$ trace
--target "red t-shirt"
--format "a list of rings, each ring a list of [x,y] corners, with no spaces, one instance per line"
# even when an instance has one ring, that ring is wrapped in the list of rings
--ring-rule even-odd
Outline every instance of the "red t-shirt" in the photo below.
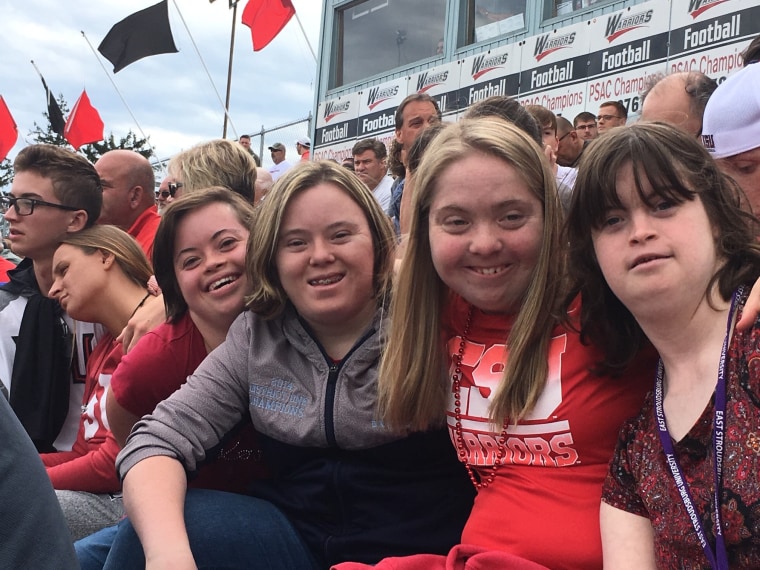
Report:
[[[111,394],[121,406],[138,417],[151,413],[157,405],[181,387],[207,355],[203,337],[187,313],[175,323],[165,323],[146,334],[122,360],[111,381]],[[189,480],[189,486],[243,493],[247,490],[252,480],[266,475],[255,431],[248,414],[241,425],[229,434],[222,448],[199,469],[197,476]]]
[[[493,483],[478,493],[472,512],[463,532],[462,543],[506,551],[554,569],[593,569],[602,567],[599,510],[602,486],[620,425],[639,410],[654,378],[655,363],[653,358],[644,359],[636,371],[617,379],[589,372],[601,357],[597,351],[582,344],[576,332],[557,325],[549,349],[549,370],[545,388],[533,411],[516,426],[510,426],[507,433],[506,455]],[[487,314],[475,308],[463,355],[461,401],[463,438],[469,464],[487,475],[495,461],[502,427],[493,425],[488,418],[490,404],[502,378],[507,355],[505,345],[513,320],[511,316]],[[456,296],[444,317],[444,328],[452,365],[449,371],[451,377],[470,305]],[[447,419],[455,445],[453,390],[448,405]]]
[[[10,280],[7,272],[16,268],[16,265],[3,257],[0,257],[0,284],[9,282]]]
[[[157,208],[154,206],[143,211],[130,228],[127,233],[135,238],[145,253],[149,261],[152,263],[152,254],[155,237],[161,218],[157,212]]]
[[[84,394],[82,402],[82,412],[77,437],[71,450],[62,452],[40,454],[55,489],[82,491],[93,493],[106,493],[119,491],[121,486],[115,467],[115,460],[120,448],[108,426],[105,414],[105,392],[109,385],[113,373],[122,358],[122,350],[121,343],[117,343],[110,334],[106,334],[97,344],[88,359]]]

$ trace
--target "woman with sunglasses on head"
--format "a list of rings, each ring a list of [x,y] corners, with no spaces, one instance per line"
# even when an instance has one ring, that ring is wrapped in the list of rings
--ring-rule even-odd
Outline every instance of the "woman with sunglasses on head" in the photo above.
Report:
[[[70,451],[43,453],[41,457],[56,491],[74,540],[117,522],[124,514],[119,496],[120,484],[114,466],[119,447],[109,429],[105,412],[104,395],[113,373],[122,358],[121,345],[115,339],[128,320],[149,296],[145,285],[153,271],[135,239],[114,226],[98,225],[63,238],[53,257],[52,269],[53,283],[48,295],[56,299],[67,314],[78,321],[102,324],[106,331],[90,354],[87,364],[82,410],[76,441]]]
[[[128,521],[122,522],[105,568],[171,567],[176,568],[322,568],[350,558],[373,563],[386,556],[418,551],[444,552],[457,540],[472,501],[472,491],[442,429],[399,436],[388,431],[375,415],[377,369],[386,327],[384,316],[392,271],[394,235],[388,219],[369,190],[351,173],[332,162],[309,162],[284,174],[257,211],[259,222],[251,232],[247,257],[247,276],[252,288],[245,312],[234,322],[224,343],[214,350],[182,387],[135,426],[117,462],[124,479]],[[257,429],[271,479],[252,481],[250,497],[186,488],[186,471],[193,471],[222,434],[248,413]]]
[[[592,146],[582,161],[568,223],[571,248],[570,265],[583,298],[582,333],[603,350],[601,364],[612,370],[629,363],[640,346],[650,340],[661,356],[654,387],[638,417],[624,424],[603,490],[601,520],[605,568],[757,568],[760,561],[760,370],[760,332],[757,321],[745,331],[734,327],[742,314],[750,285],[760,276],[759,222],[740,206],[745,198],[735,183],[721,173],[705,149],[684,132],[663,124],[638,124],[606,135],[604,144]]]

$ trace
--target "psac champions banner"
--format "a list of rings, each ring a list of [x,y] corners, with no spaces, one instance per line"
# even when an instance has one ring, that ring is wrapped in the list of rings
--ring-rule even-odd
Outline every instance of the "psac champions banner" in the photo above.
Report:
[[[516,96],[522,104],[539,104],[571,120],[581,111],[597,112],[601,102],[611,100],[621,101],[634,119],[640,111],[640,97],[650,79],[657,74],[693,70],[701,71],[721,82],[741,67],[741,53],[760,30],[760,0],[672,0],[668,4],[654,0],[528,38],[382,84],[320,103],[314,149],[315,158],[341,158],[348,155],[355,140],[374,136],[389,145],[393,138],[395,109],[406,96],[413,93],[428,93],[437,101],[446,120],[455,120],[473,103],[494,95]]]

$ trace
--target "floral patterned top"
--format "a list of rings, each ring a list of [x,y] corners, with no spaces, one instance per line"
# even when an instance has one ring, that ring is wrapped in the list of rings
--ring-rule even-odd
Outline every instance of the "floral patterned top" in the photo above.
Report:
[[[734,331],[727,359],[727,394],[726,427],[721,505],[725,539],[731,568],[760,569],[760,320],[750,331]],[[655,554],[658,568],[710,569],[709,563],[683,505],[667,463],[657,429],[651,393],[640,415],[623,426],[609,472],[604,485],[602,498],[604,502],[619,509],[649,518],[654,528]],[[679,464],[687,481],[707,538],[714,551],[714,469],[712,442],[714,397],[689,433],[674,445]]]

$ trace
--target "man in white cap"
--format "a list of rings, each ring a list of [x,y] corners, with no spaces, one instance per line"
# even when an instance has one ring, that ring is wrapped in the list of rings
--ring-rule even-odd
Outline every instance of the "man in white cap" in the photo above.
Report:
[[[299,155],[302,162],[310,161],[310,148],[311,142],[309,137],[302,137],[296,141],[296,150]]]
[[[274,165],[269,168],[269,172],[271,175],[273,180],[275,181],[286,171],[293,166],[285,159],[286,149],[282,143],[278,142],[268,147]]]
[[[705,147],[715,158],[721,170],[733,178],[743,190],[755,215],[760,214],[760,64],[750,64],[719,85],[708,101],[705,110],[703,122],[702,140]]]

